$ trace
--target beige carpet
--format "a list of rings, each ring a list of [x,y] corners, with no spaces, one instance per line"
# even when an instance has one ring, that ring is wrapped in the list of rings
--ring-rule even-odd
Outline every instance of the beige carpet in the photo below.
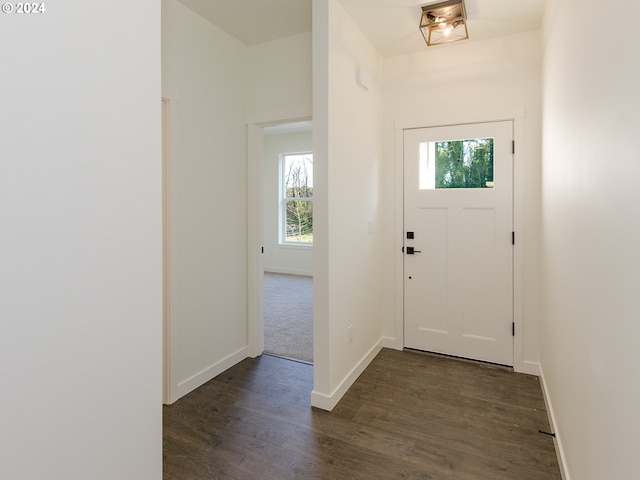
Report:
[[[264,328],[265,352],[281,356],[313,363],[313,343],[312,339],[313,321],[313,286],[312,277],[271,273],[265,272],[264,277]]]

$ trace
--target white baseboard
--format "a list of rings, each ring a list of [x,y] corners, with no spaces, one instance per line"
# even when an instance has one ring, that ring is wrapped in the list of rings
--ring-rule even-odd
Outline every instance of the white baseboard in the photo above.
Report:
[[[313,271],[298,269],[294,269],[277,267],[273,267],[265,266],[263,270],[267,273],[273,273],[286,274],[293,275],[306,276],[313,277]]]
[[[543,396],[548,414],[551,431],[555,433],[554,442],[560,470],[561,474],[563,480],[571,480],[567,463],[562,444],[560,432],[558,431],[553,408],[547,387],[543,369],[541,365],[539,365],[539,375]]]
[[[404,347],[399,339],[392,337],[383,337],[382,340],[382,345],[384,348],[388,348],[398,350],[403,350]]]
[[[333,391],[330,395],[319,393],[314,390],[311,394],[311,405],[327,411],[331,411],[357,379],[381,350],[383,347],[383,339],[381,338],[362,358]]]
[[[522,373],[536,376],[540,376],[540,367],[539,363],[535,362],[527,361],[523,361],[514,365],[514,370],[519,373]]]
[[[173,403],[185,395],[189,393],[221,373],[248,357],[248,347],[243,347],[212,365],[171,387],[169,394],[169,404]]]

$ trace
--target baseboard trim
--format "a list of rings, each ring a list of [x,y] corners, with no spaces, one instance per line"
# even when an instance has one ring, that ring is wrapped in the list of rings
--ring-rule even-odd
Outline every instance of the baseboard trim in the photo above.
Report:
[[[523,361],[518,364],[514,366],[514,370],[519,373],[522,373],[536,376],[540,376],[540,367],[539,363],[535,362],[527,361]]]
[[[383,337],[382,340],[382,345],[384,348],[388,348],[398,350],[403,350],[404,346],[403,348],[402,342],[398,339],[393,337]]]
[[[560,433],[557,428],[553,406],[549,394],[542,365],[538,365],[539,371],[539,376],[543,395],[552,432],[555,433],[554,441],[556,453],[558,460],[561,475],[563,480],[571,480],[562,442]]]
[[[311,394],[311,405],[322,410],[331,411],[376,356],[383,349],[383,339],[381,338],[361,359],[333,391],[330,395],[319,393],[314,390]]]
[[[175,387],[171,389],[169,396],[169,404],[173,403],[185,395],[189,393],[221,373],[248,357],[248,347],[243,347],[235,352],[186,379],[178,383]]]

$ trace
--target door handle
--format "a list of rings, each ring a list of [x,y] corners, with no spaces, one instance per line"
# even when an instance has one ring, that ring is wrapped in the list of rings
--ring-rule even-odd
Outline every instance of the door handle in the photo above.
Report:
[[[413,249],[415,248],[413,247],[408,247],[406,248],[407,252],[407,255],[412,255],[416,253],[421,253],[421,251]]]

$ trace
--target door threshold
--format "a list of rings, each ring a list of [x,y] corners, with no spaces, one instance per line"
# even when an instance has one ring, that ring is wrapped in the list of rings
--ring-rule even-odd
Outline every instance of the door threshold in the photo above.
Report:
[[[263,355],[265,355],[283,359],[300,363],[313,366],[313,362],[311,362],[291,357],[288,357],[283,355],[279,355],[274,353],[268,352],[263,352]]]
[[[495,363],[463,357],[435,352],[425,351],[408,347],[404,347],[402,351],[413,353],[431,356],[451,359],[468,363],[478,364],[489,368],[493,368],[507,371],[514,372],[513,366]]]

